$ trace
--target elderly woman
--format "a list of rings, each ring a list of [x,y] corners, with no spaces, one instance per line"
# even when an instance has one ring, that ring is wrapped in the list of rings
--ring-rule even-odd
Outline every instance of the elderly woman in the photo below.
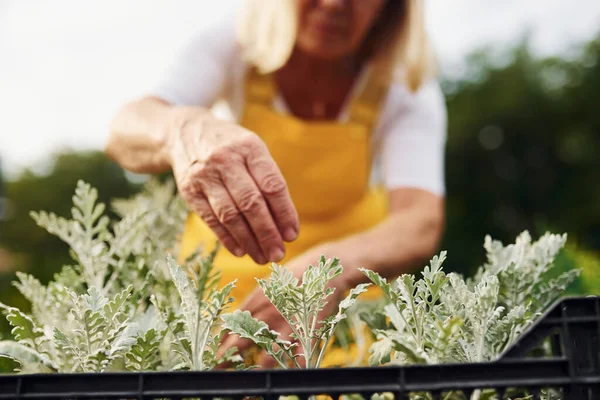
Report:
[[[222,271],[224,283],[237,278],[236,307],[244,308],[282,334],[290,333],[284,321],[257,288],[255,278],[269,274],[268,262],[279,262],[292,270],[298,276],[322,255],[341,258],[345,271],[334,283],[338,297],[365,279],[358,267],[370,268],[388,279],[421,265],[436,250],[444,226],[444,153],[446,138],[446,112],[443,96],[436,80],[433,54],[425,31],[422,0],[245,0],[238,19],[230,18],[197,36],[182,51],[166,78],[144,97],[124,106],[114,119],[106,152],[124,168],[140,173],[158,173],[172,168],[180,194],[191,210],[182,239],[182,259],[203,243],[223,243],[214,263]],[[229,106],[231,119],[217,118],[210,108],[219,100]]]

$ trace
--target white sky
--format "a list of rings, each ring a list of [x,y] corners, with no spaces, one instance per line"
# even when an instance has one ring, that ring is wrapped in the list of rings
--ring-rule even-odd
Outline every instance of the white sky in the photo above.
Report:
[[[63,148],[88,149],[101,149],[105,141],[109,122],[116,109],[124,102],[141,94],[156,81],[165,70],[173,54],[195,30],[208,26],[216,15],[228,11],[238,0],[88,0],[0,0],[0,155],[4,172],[12,176],[25,166],[42,165],[51,153]],[[464,56],[475,48],[488,44],[502,48],[515,42],[526,28],[532,31],[536,51],[545,54],[564,54],[576,43],[592,38],[600,31],[600,0],[427,0],[429,29],[447,74],[460,70]]]

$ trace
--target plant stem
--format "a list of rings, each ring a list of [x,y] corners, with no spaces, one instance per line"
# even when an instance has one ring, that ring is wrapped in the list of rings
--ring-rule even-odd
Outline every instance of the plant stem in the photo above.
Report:
[[[278,357],[273,354],[275,353],[271,351],[264,345],[260,345],[260,347],[264,349],[268,354],[270,354],[273,359],[284,369],[288,369],[288,368],[282,360]],[[290,358],[294,361],[295,361],[291,356]],[[290,355],[291,354],[288,354],[288,358]]]
[[[415,331],[404,315],[400,308],[396,306],[397,309],[400,316],[404,322],[406,327],[408,328],[410,332],[418,343],[418,332]],[[414,316],[414,311],[413,314]]]
[[[448,392],[450,393],[447,393],[443,400],[447,400],[451,399],[451,397],[454,393],[452,392]]]
[[[308,315],[308,311],[306,305],[306,301],[304,298],[305,293],[303,293],[303,306],[302,325],[302,329],[305,335],[305,338],[299,338],[301,342],[306,362],[306,368],[312,368],[312,353],[310,343],[312,335],[311,334],[311,330],[309,327]]]
[[[290,359],[291,359],[294,364],[296,368],[301,369],[301,367],[296,360],[295,357],[292,356],[294,355],[288,352],[286,352],[286,353]]]
[[[321,364],[325,351],[331,339],[331,337],[328,337],[325,342],[323,346],[320,351],[318,358],[315,364],[315,368],[319,368],[320,364]]]

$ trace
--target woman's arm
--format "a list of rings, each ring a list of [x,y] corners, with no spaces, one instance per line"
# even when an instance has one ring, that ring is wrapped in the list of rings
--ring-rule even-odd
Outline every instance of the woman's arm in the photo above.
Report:
[[[162,100],[148,98],[125,106],[115,118],[106,149],[107,154],[126,169],[144,173],[156,173],[172,168],[180,195],[192,211],[201,217],[230,252],[239,256],[248,254],[257,262],[263,264],[269,261],[278,261],[285,255],[283,241],[293,241],[298,233],[298,217],[292,202],[284,179],[262,140],[254,133],[236,124],[218,119],[202,107],[171,106]]]
[[[166,75],[157,86],[150,91],[148,97],[125,105],[114,118],[106,147],[106,153],[124,168],[141,173],[157,173],[172,169],[180,194],[190,209],[202,218],[229,251],[239,256],[247,253],[257,262],[263,264],[269,261],[278,261],[283,257],[285,249],[283,242],[294,240],[298,233],[298,218],[282,175],[263,142],[257,135],[234,123],[218,120],[208,110],[230,85],[237,84],[233,79],[235,67],[240,55],[235,39],[235,19],[228,15],[216,25],[197,34],[181,49]]]
[[[367,278],[357,268],[364,268],[371,269],[387,279],[395,277],[403,273],[411,272],[423,266],[435,252],[439,244],[444,230],[445,221],[444,198],[424,190],[409,188],[394,189],[389,193],[391,213],[388,218],[370,230],[333,242],[325,244],[319,248],[314,249],[315,254],[322,253],[329,257],[339,257],[344,267],[344,272],[341,277],[344,288],[351,288],[361,283],[367,282]]]
[[[445,201],[443,197],[421,189],[411,188],[399,188],[389,191],[390,214],[385,220],[370,229],[342,239],[328,242],[314,247],[289,262],[286,266],[292,269],[299,278],[307,265],[316,263],[321,255],[331,258],[339,258],[344,268],[344,272],[333,284],[343,291],[352,288],[361,283],[369,282],[367,278],[358,268],[366,268],[376,272],[386,279],[394,278],[404,273],[410,273],[424,266],[437,249],[443,233],[445,224]]]
[[[149,97],[125,105],[118,113],[112,122],[105,150],[107,155],[124,168],[133,172],[153,174],[168,171],[171,167],[170,158],[167,145],[171,131],[173,107],[161,99]]]
[[[235,38],[234,14],[226,13],[217,19],[211,26],[202,28],[189,37],[176,52],[161,79],[150,87],[144,98],[129,103],[122,107],[112,121],[106,149],[108,155],[126,169],[140,173],[158,173],[166,171],[172,167],[167,149],[170,136],[177,134],[181,124],[185,122],[182,118],[192,117],[196,120],[202,116],[210,117],[209,110],[232,82],[234,66],[239,62],[239,50]]]

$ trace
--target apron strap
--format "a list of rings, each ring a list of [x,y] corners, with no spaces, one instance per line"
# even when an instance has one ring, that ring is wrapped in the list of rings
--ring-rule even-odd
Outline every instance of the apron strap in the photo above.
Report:
[[[249,67],[246,69],[245,84],[245,102],[247,103],[260,104],[271,108],[276,95],[276,89],[273,83],[272,75],[268,74],[260,74],[255,67]]]
[[[372,133],[374,126],[378,121],[382,104],[387,96],[389,85],[383,85],[378,77],[378,68],[369,68],[366,72],[366,78],[359,84],[361,85],[354,96],[349,105],[349,122],[366,126],[369,133]],[[249,67],[246,72],[245,83],[245,99],[246,103],[260,104],[271,108],[272,104],[277,92],[273,79],[271,74],[260,74],[255,67]]]

